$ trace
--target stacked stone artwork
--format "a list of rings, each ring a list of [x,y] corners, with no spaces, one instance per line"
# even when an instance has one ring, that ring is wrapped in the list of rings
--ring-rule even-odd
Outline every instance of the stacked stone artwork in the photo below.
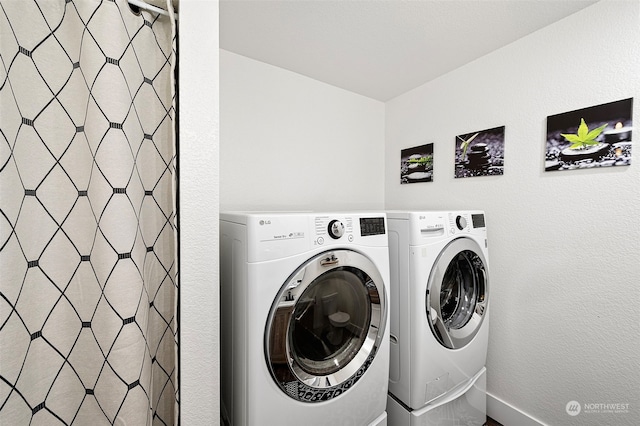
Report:
[[[469,152],[467,152],[467,156],[468,162],[467,167],[471,169],[484,169],[488,168],[491,164],[491,156],[488,150],[487,144],[483,143],[478,143],[472,146],[471,145]]]

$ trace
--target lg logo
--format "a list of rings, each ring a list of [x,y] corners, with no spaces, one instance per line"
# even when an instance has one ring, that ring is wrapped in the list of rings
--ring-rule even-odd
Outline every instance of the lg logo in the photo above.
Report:
[[[571,401],[566,404],[566,411],[568,415],[573,416],[577,416],[581,411],[581,406],[579,402],[575,401]]]
[[[271,224],[271,220],[260,220],[259,223],[261,226],[264,225],[269,225]]]

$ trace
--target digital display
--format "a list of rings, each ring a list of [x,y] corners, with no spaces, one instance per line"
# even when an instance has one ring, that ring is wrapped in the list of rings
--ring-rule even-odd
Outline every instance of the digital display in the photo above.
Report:
[[[377,217],[373,218],[360,218],[360,224],[361,236],[379,235],[383,235],[386,233],[385,228],[385,224],[384,217]]]
[[[484,228],[485,226],[485,219],[483,214],[472,214],[472,218],[473,228]]]

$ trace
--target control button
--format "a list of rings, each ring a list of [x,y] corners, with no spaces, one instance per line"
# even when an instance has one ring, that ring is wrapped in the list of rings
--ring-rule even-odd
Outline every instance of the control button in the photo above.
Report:
[[[457,216],[456,220],[456,224],[458,228],[458,229],[462,230],[466,228],[467,226],[467,222],[465,218],[461,216]]]
[[[353,242],[354,238],[353,235],[349,235],[348,237],[348,241],[351,242]]]
[[[338,220],[333,220],[329,223],[328,228],[328,232],[331,238],[336,239],[338,239],[343,236],[345,229],[344,224]]]
[[[322,245],[324,242],[324,238],[322,237],[320,237],[317,239],[317,243],[320,245]]]

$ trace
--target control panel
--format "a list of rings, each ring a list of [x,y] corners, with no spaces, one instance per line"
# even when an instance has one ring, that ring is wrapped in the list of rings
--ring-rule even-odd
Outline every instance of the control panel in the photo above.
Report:
[[[357,238],[381,235],[386,236],[385,216],[365,217],[355,217],[345,216],[341,217],[329,216],[317,216],[315,219],[315,245],[321,245],[334,241],[341,241],[354,242]]]
[[[339,240],[344,237],[349,241],[353,241],[354,237],[353,235],[354,229],[353,219],[349,217],[316,216],[315,219],[315,243],[319,245],[324,245],[326,241]]]
[[[480,213],[458,213],[460,214],[453,213],[449,213],[449,221],[450,233],[452,234],[459,231],[471,231],[474,229],[483,228],[485,227],[484,214]]]
[[[313,225],[313,236],[316,243],[322,244],[326,241],[347,241],[352,242],[356,238],[374,236],[386,236],[386,222],[384,216],[361,216],[320,215],[311,217]],[[304,239],[308,237],[308,229],[309,223],[303,215],[275,215],[271,216],[261,215],[255,219],[255,229],[257,240],[263,242],[271,242]]]
[[[322,214],[302,213],[279,213],[257,213],[244,216],[241,214],[227,213],[224,220],[247,225],[247,238],[258,243],[249,245],[247,257],[249,261],[254,262],[281,258],[304,252],[315,247],[324,247],[328,249],[332,246],[347,244],[360,244],[373,247],[384,246],[388,244],[386,232],[386,218],[384,213],[353,214],[327,213]]]

